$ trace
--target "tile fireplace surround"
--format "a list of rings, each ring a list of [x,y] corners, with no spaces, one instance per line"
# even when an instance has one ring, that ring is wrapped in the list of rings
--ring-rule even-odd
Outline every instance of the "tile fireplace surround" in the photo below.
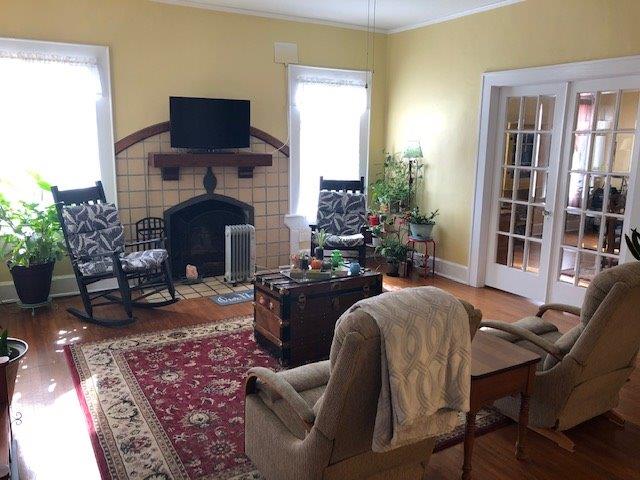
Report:
[[[252,136],[250,151],[258,153],[273,153],[273,164],[269,167],[255,167],[253,178],[238,178],[238,169],[234,167],[213,167],[213,172],[217,179],[216,194],[224,195],[254,206],[254,222],[256,230],[256,263],[259,267],[272,268],[289,263],[290,247],[290,230],[285,224],[285,216],[288,212],[289,182],[289,158],[281,152],[274,152],[274,147],[257,138]],[[135,240],[135,223],[145,217],[163,217],[167,209],[192,198],[206,193],[202,182],[206,167],[181,167],[179,181],[163,181],[160,169],[148,166],[147,157],[150,152],[172,153],[178,151],[170,147],[169,132],[163,132],[140,141],[119,152],[116,157],[117,190],[119,210],[128,240]]]

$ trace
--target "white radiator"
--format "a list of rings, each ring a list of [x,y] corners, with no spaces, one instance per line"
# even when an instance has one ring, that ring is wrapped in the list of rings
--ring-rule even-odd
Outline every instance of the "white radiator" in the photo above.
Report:
[[[237,283],[253,279],[255,270],[255,229],[253,225],[245,224],[247,225],[237,225],[225,226],[225,272],[224,281],[230,283]]]

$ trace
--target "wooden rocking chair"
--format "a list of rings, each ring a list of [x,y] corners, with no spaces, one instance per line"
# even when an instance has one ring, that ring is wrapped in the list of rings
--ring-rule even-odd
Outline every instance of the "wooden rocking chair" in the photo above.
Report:
[[[95,187],[62,191],[55,186],[51,189],[70,258],[84,307],[84,312],[76,308],[69,308],[68,312],[84,321],[104,326],[122,326],[134,322],[133,307],[148,308],[162,307],[177,302],[168,257],[163,238],[153,238],[126,244],[124,240],[124,229],[119,219],[116,206],[106,202],[102,184],[98,180]],[[127,317],[123,319],[97,318],[93,312],[93,308],[113,304],[122,304]],[[116,278],[119,287],[107,291],[89,292],[88,286],[102,280]],[[155,302],[147,302],[142,300],[167,289],[171,299]],[[137,249],[127,254],[126,248]],[[137,292],[137,296],[132,299],[132,294]],[[120,295],[113,295],[117,290]]]

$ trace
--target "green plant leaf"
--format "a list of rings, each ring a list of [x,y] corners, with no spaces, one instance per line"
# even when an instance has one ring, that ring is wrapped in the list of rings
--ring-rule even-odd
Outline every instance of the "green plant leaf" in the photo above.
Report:
[[[625,234],[625,240],[630,252],[633,256],[635,258],[640,261],[640,248],[637,247],[629,236]]]

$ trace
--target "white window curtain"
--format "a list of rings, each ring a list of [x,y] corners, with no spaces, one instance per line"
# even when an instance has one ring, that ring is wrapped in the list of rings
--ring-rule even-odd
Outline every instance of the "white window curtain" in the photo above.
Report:
[[[34,185],[33,174],[37,174],[47,181],[64,189],[90,186],[101,177],[98,138],[96,102],[103,94],[97,61],[90,59],[66,57],[47,54],[4,52],[0,51],[0,160],[2,171],[0,178],[0,190],[11,200],[41,201],[44,193]]]
[[[320,175],[327,179],[354,180],[366,175],[366,168],[368,152],[368,92],[365,72],[349,72],[324,69],[318,69],[311,74],[295,76],[292,94],[292,161],[296,164],[292,171],[292,213],[304,216],[309,223],[314,223],[316,219]]]

